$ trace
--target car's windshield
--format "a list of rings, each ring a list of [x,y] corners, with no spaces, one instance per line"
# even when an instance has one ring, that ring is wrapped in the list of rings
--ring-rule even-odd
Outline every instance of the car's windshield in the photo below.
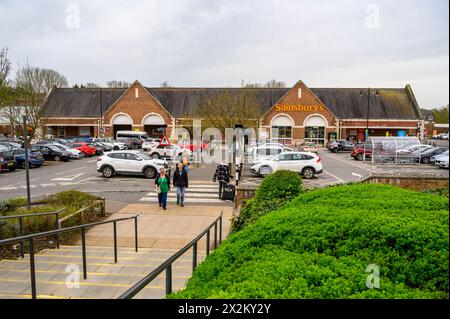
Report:
[[[54,151],[60,151],[63,149],[55,145],[50,145],[47,147]]]

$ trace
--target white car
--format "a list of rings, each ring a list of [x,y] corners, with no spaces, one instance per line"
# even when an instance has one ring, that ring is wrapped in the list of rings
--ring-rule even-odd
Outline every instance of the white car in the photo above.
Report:
[[[142,143],[142,149],[145,151],[149,151],[154,148],[158,146],[160,143],[161,139],[155,138],[150,138],[146,140]]]
[[[124,175],[142,175],[150,179],[155,178],[160,169],[163,168],[169,169],[169,167],[164,160],[150,158],[149,156],[141,151],[135,150],[126,150],[122,151],[112,151],[98,158],[97,159],[97,171],[101,172],[104,177],[110,178],[117,174]]]
[[[268,159],[283,152],[289,152],[294,151],[291,149],[283,146],[275,145],[262,145],[264,146],[259,146],[252,149],[252,151],[249,155],[250,159],[251,159],[252,163]]]
[[[166,146],[158,145],[151,149],[150,149],[149,153],[151,157],[156,159],[163,158],[171,158],[180,157],[184,154],[186,154],[189,158],[192,156],[192,152],[188,149],[183,149],[176,145],[172,144]]]
[[[309,179],[313,178],[317,174],[322,173],[323,169],[323,166],[321,162],[321,158],[316,154],[308,152],[283,152],[283,153],[276,155],[269,159],[256,162],[252,164],[251,169],[252,173],[265,176],[278,170],[288,170],[297,172],[303,175],[304,178]]]
[[[434,164],[440,168],[449,168],[449,152],[447,151],[443,153],[434,157]]]
[[[116,141],[112,139],[106,138],[96,138],[92,140],[95,141],[97,141],[105,144],[112,147],[113,150],[126,150],[127,148],[126,144],[121,142]]]
[[[250,144],[249,145],[247,149],[247,154],[250,155],[252,155],[251,154],[255,148],[267,146],[268,147],[274,146],[275,147],[286,148],[283,144],[275,142],[265,142],[257,144],[257,143],[254,142]]]

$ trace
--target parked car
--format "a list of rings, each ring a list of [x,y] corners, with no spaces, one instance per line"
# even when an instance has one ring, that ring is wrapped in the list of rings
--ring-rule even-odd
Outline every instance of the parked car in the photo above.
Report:
[[[431,147],[433,148],[424,149],[424,150],[420,152],[419,156],[416,161],[419,162],[419,159],[422,164],[427,164],[431,163],[431,158],[434,156],[439,155],[443,153],[448,150],[447,148],[439,147]]]
[[[64,150],[54,145],[32,145],[31,147],[31,151],[34,152],[41,152],[44,158],[44,160],[65,161],[69,161],[71,158],[71,153]]]
[[[157,138],[150,138],[144,141],[143,141],[142,145],[142,149],[145,151],[149,151],[154,148],[158,146],[160,143],[161,139]]]
[[[252,173],[264,176],[282,169],[294,171],[302,174],[304,178],[309,179],[313,178],[317,174],[321,173],[323,170],[323,166],[321,162],[321,158],[316,154],[309,152],[284,152],[269,159],[258,161],[252,164],[251,169]]]
[[[12,142],[0,142],[0,145],[2,145],[8,148],[12,151],[16,150],[17,149],[21,149],[22,147],[22,145],[18,143]]]
[[[114,150],[123,150],[127,149],[127,148],[126,144],[112,139],[110,138],[96,138],[92,140],[96,142],[101,142],[101,143],[111,147],[113,151]]]
[[[96,155],[97,150],[96,149],[92,144],[84,142],[76,142],[71,145],[72,147],[73,148],[79,150],[81,153],[81,158],[92,156]]]
[[[400,149],[396,150],[396,153],[399,155],[414,155],[420,155],[420,153],[426,150],[433,148],[433,146],[424,144],[416,144],[414,145],[410,145]]]
[[[170,168],[164,160],[157,159],[153,159],[146,154],[140,151],[130,150],[125,150],[123,151],[114,151],[97,158],[97,171],[102,173],[103,177],[110,178],[117,174],[124,175],[142,175],[150,179],[155,178],[160,169],[163,168]]]
[[[345,140],[336,140],[328,143],[327,147],[331,152],[336,153],[343,151],[351,151],[354,149],[355,145],[355,144],[349,141]]]
[[[366,158],[371,158],[372,156],[372,145],[368,144],[359,144],[354,147],[351,153],[351,156],[356,160],[363,161],[365,157]]]
[[[105,152],[105,147],[100,144],[97,142],[94,142],[90,143],[92,147],[94,147],[96,151],[95,155],[99,156],[104,154],[103,153]]]
[[[44,158],[42,153],[37,151],[28,150],[28,155],[29,167],[41,167],[44,162]],[[19,168],[25,169],[26,167],[25,150],[23,149],[17,149],[13,151],[15,162],[16,160],[16,167]]]
[[[189,158],[193,155],[191,151],[187,149],[183,149],[176,145],[172,144],[173,145],[169,145],[165,146],[159,145],[153,148],[149,151],[150,156],[157,159],[160,158],[169,158],[180,157],[184,154],[188,156]]]
[[[113,150],[113,146],[111,146],[111,144],[104,143],[102,142],[95,141],[92,143],[95,147],[96,146],[103,148],[104,153],[105,152],[108,152]]]
[[[440,168],[449,168],[449,154],[448,150],[443,153],[434,157],[434,159],[435,165],[439,167]]]
[[[197,145],[193,143],[185,144],[187,145],[181,144],[179,144],[179,147],[183,149],[188,149],[192,152],[196,152],[199,148],[201,151],[206,150],[210,147],[209,146],[207,143],[201,142],[200,145]]]
[[[131,150],[129,149],[133,149],[133,140],[131,138],[125,137],[121,137],[117,138],[117,141],[124,144],[126,148],[126,149]]]
[[[277,142],[265,142],[261,143],[253,142],[248,146],[247,150],[247,154],[250,155],[252,154],[255,148],[267,146],[265,147],[274,147],[285,148],[285,145],[282,144]]]
[[[0,145],[0,171],[6,170],[13,171],[16,169],[16,164],[13,153],[10,149],[2,145]]]
[[[70,143],[71,142],[65,139],[59,138],[53,138],[51,139],[47,139],[39,141],[36,143],[34,144],[54,144],[56,143],[64,145],[69,146]]]
[[[313,142],[306,142],[302,147],[302,151],[305,152],[309,152],[316,153],[317,155],[318,151],[318,145]]]
[[[78,159],[82,158],[81,151],[78,150],[65,145],[63,144],[56,143],[52,144],[45,144],[48,145],[53,145],[62,150],[65,151],[69,152],[71,154],[71,158],[74,159]]]
[[[260,161],[268,159],[283,152],[288,152],[293,150],[291,149],[283,146],[277,145],[270,145],[264,144],[264,145],[253,148],[252,151],[249,156],[250,156],[252,162]]]

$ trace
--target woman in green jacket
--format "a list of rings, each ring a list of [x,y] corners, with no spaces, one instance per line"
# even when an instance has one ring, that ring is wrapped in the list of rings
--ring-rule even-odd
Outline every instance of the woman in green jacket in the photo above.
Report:
[[[169,177],[167,176],[164,168],[160,168],[160,172],[156,177],[155,182],[155,186],[157,193],[158,191],[159,206],[163,208],[163,210],[166,210],[167,202],[167,195],[170,189],[170,184]]]

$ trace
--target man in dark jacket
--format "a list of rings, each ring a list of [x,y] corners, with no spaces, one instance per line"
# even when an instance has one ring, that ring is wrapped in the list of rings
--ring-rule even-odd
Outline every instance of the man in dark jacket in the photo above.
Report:
[[[177,192],[177,204],[184,208],[184,204],[185,190],[188,186],[188,175],[187,171],[184,167],[183,163],[179,163],[176,170],[173,175],[173,184],[175,188],[176,186]]]
[[[229,183],[230,179],[230,170],[228,164],[227,164],[223,162],[217,167],[213,178],[213,182],[219,181],[219,198],[222,199],[222,197],[223,187]]]

